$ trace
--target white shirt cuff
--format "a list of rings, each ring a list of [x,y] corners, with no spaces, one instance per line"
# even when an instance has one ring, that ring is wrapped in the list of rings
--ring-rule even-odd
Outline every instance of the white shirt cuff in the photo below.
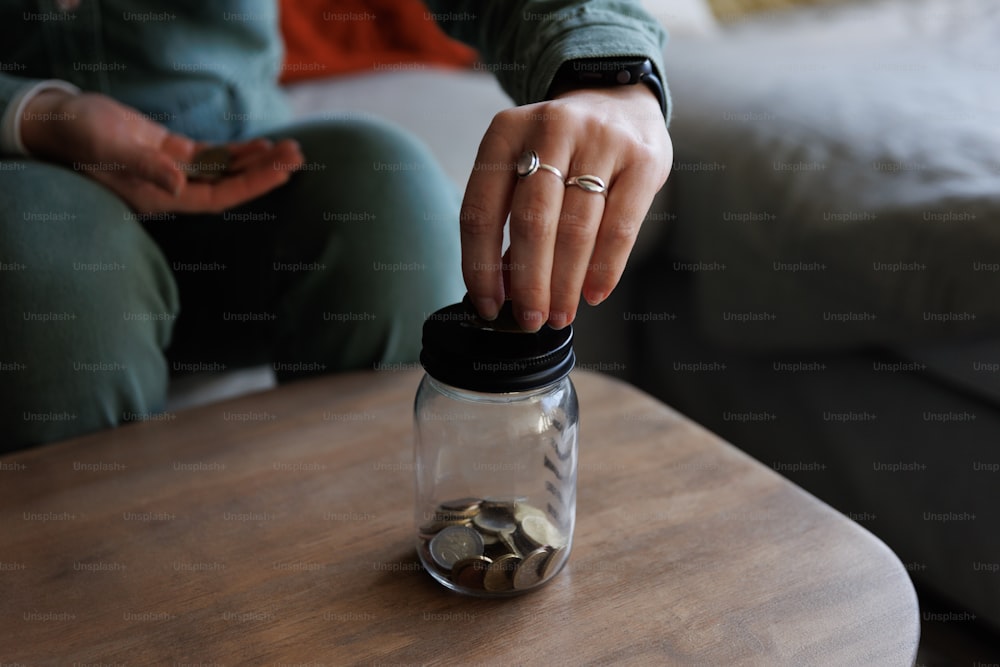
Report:
[[[77,94],[81,92],[79,88],[67,82],[52,79],[40,81],[35,83],[26,85],[17,92],[8,104],[0,122],[0,154],[28,156],[29,154],[21,139],[21,123],[24,111],[31,100],[40,93],[47,90],[61,90],[73,94]]]

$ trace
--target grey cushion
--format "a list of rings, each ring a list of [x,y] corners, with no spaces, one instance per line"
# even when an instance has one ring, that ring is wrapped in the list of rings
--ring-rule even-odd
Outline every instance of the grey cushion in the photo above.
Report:
[[[993,0],[885,0],[877,2],[787,13],[785,18],[749,22],[711,39],[675,39],[668,49],[668,77],[677,104],[672,129],[677,155],[678,218],[669,250],[681,261],[705,268],[695,278],[704,333],[732,345],[751,347],[840,347],[934,340],[960,333],[983,336],[1000,332],[1000,152],[1000,12]]]

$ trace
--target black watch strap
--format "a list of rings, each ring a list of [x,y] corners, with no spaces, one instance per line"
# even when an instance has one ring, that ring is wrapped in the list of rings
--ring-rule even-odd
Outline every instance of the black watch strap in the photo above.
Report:
[[[666,117],[666,97],[663,85],[650,59],[635,57],[616,57],[614,58],[582,59],[566,61],[558,70],[549,89],[549,98],[566,91],[581,88],[644,84],[648,86],[659,99],[661,110]]]

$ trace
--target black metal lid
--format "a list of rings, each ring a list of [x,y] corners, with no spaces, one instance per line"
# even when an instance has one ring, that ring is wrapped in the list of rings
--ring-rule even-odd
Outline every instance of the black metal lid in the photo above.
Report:
[[[514,318],[510,301],[505,302],[496,320],[491,322],[480,318],[467,300],[447,306],[429,315],[424,322],[420,362],[430,376],[444,383],[467,390],[494,393],[525,391],[538,388],[562,379],[571,371],[576,362],[572,344],[572,326],[557,331],[544,324],[538,332],[530,333],[522,331]]]

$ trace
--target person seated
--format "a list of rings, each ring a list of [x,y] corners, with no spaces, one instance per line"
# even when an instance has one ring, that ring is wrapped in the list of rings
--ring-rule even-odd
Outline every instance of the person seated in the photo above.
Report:
[[[428,2],[429,12],[448,33],[475,46],[519,106],[498,113],[484,137],[462,200],[422,144],[386,122],[352,119],[294,123],[277,84],[282,52],[276,3],[182,3],[163,13],[151,4],[101,0],[68,0],[46,13],[25,2],[3,3],[0,14],[0,133],[0,257],[10,269],[0,281],[0,349],[9,370],[0,374],[0,450],[18,449],[150,417],[163,410],[170,374],[271,363],[280,380],[417,359],[423,316],[467,292],[481,315],[491,319],[508,297],[525,330],[570,325],[582,297],[597,305],[615,288],[652,197],[667,178],[673,155],[665,121],[668,100],[659,82],[664,32],[635,2],[523,0],[485,5],[464,0]],[[603,74],[623,68],[622,55],[635,62],[639,85],[605,86]],[[510,216],[510,248],[501,256],[504,225]]]

